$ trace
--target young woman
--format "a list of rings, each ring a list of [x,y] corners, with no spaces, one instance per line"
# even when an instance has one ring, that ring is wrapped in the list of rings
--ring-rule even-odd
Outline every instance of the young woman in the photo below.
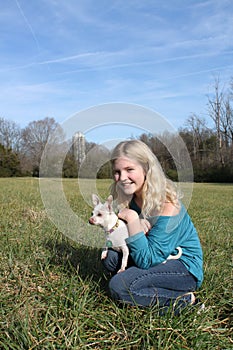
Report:
[[[112,297],[119,302],[145,307],[157,304],[161,307],[167,308],[172,307],[177,311],[190,304],[195,304],[195,296],[193,292],[201,285],[203,278],[203,261],[202,250],[196,230],[186,210],[180,200],[175,184],[167,179],[156,157],[145,143],[138,140],[130,140],[118,144],[113,151],[111,159],[114,179],[112,193],[120,209],[118,216],[127,223],[129,237],[126,241],[130,252],[130,259],[127,270],[116,274],[121,263],[121,254],[111,249],[103,265],[113,273],[109,286]]]

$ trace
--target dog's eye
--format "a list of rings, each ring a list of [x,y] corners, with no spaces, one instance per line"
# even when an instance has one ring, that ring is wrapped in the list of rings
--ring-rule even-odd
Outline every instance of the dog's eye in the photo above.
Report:
[[[98,213],[97,216],[101,217],[103,215],[100,213]]]

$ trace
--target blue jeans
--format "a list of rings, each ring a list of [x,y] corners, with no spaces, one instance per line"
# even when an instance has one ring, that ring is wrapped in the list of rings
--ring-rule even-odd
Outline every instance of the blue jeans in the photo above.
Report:
[[[107,258],[103,261],[104,267],[115,275],[110,279],[109,287],[112,298],[123,303],[145,307],[157,304],[161,307],[169,308],[172,305],[179,310],[191,303],[191,295],[186,293],[195,291],[197,287],[197,283],[196,279],[179,260],[169,260],[166,262],[150,268],[146,270],[133,266],[132,259],[129,264],[130,266],[123,272],[116,274],[120,266],[121,262],[122,254],[109,249]]]

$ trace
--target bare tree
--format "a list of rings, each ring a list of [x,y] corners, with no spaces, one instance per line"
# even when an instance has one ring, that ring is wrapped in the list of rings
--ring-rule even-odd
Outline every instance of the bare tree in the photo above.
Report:
[[[17,152],[19,151],[21,134],[21,130],[19,126],[19,125],[12,121],[8,120],[4,118],[0,118],[0,144],[3,145],[7,153],[10,150]]]
[[[206,160],[205,158],[209,155],[208,148],[206,144],[206,142],[209,138],[211,135],[211,130],[207,127],[205,119],[199,117],[195,114],[193,114],[187,119],[186,123],[187,127],[187,132],[191,133],[192,137],[192,150],[191,154],[194,160],[201,162]]]
[[[224,108],[222,112],[222,116],[221,121],[220,130],[223,136],[223,141],[225,149],[227,149],[231,146],[233,139],[232,140],[233,132],[233,110],[230,103],[230,99],[227,95],[224,101]]]
[[[224,88],[221,87],[219,78],[216,78],[214,84],[214,95],[212,98],[208,96],[208,100],[209,114],[210,116],[214,122],[216,130],[217,136],[217,155],[220,162],[222,166],[223,166],[225,162],[224,158],[223,149],[223,135],[221,131],[224,118],[225,105],[224,103],[225,95]]]
[[[22,132],[22,151],[21,162],[24,169],[31,172],[35,175],[38,175],[41,158],[46,144],[50,142],[51,134],[52,136],[52,141],[53,147],[55,143],[59,144],[63,139],[62,129],[59,133],[59,124],[52,118],[45,117],[45,119],[31,122]],[[58,131],[57,138],[53,136],[56,129]]]
[[[218,158],[222,165],[227,165],[227,163],[231,162],[233,150],[233,109],[231,103],[233,99],[233,77],[230,85],[230,89],[226,90],[220,86],[220,82],[219,79],[215,79],[215,86],[214,84],[215,93],[213,97],[208,99],[209,111],[210,116],[213,120],[215,124],[216,131],[217,137],[217,152]]]
[[[232,148],[233,146],[233,109],[232,105],[233,99],[233,76],[231,79],[229,92],[228,99],[227,109],[228,119],[229,132],[231,143]]]

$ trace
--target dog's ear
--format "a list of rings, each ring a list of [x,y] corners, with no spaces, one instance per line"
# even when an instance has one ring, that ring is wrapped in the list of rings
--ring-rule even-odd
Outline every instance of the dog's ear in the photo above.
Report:
[[[112,207],[113,197],[111,194],[107,199],[108,208],[111,213],[112,211]]]
[[[96,206],[100,203],[100,199],[99,198],[96,194],[92,194],[92,201],[94,206]]]

